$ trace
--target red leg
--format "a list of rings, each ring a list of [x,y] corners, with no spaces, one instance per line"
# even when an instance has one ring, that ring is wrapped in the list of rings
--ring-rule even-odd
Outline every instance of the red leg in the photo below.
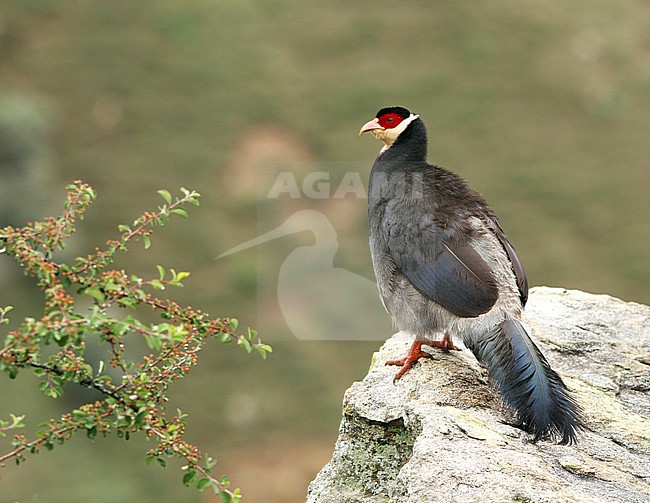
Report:
[[[395,360],[390,360],[386,362],[386,365],[397,365],[401,366],[400,370],[398,371],[393,380],[394,382],[401,378],[411,367],[413,363],[422,358],[429,358],[433,356],[429,353],[424,351],[421,348],[423,344],[427,344],[427,342],[415,339],[407,355],[403,358]]]
[[[412,367],[413,363],[417,361],[421,358],[432,358],[431,354],[422,350],[422,345],[427,345],[438,348],[450,350],[459,350],[454,345],[448,333],[446,333],[441,341],[424,341],[416,339],[413,343],[407,355],[400,359],[387,361],[385,365],[397,365],[402,367],[400,369],[396,374],[393,380],[394,382],[398,380]]]
[[[460,350],[455,347],[452,340],[450,334],[446,332],[442,340],[438,341],[433,341],[427,344],[433,347],[442,349],[451,350]]]

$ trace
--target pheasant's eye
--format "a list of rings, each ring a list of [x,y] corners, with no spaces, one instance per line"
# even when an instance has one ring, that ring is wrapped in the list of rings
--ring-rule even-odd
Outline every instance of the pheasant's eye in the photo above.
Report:
[[[379,119],[379,124],[385,129],[390,129],[395,127],[405,119],[400,115],[396,113],[387,113],[389,114],[382,115]]]

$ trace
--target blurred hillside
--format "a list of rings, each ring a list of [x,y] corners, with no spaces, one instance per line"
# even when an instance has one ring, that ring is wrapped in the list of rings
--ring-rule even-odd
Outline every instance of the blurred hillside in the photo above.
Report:
[[[297,247],[314,244],[314,237],[304,231],[219,260],[214,258],[238,244],[275,228],[300,209],[317,209],[329,218],[339,238],[334,266],[373,279],[367,243],[366,201],[360,197],[312,198],[266,197],[280,173],[291,173],[299,183],[312,172],[327,172],[334,191],[346,173],[359,173],[364,184],[380,145],[370,137],[357,138],[358,129],[383,106],[401,104],[421,115],[429,129],[431,161],[463,174],[491,203],[524,262],[532,285],[565,286],[650,304],[648,163],[650,158],[650,6],[647,2],[457,1],[378,0],[366,6],[349,2],[208,0],[126,2],[31,0],[2,0],[0,10],[0,226],[52,214],[61,207],[67,183],[77,178],[91,183],[100,195],[67,252],[72,258],[115,236],[117,225],[160,203],[156,189],[185,186],[203,193],[202,205],[187,222],[174,222],[157,234],[149,251],[134,248],[119,266],[141,275],[155,274],[155,263],[194,273],[177,298],[216,315],[238,316],[243,326],[254,326],[275,351],[265,363],[235,348],[216,344],[202,353],[199,367],[175,390],[176,406],[189,413],[193,440],[220,459],[219,465],[253,502],[292,502],[304,500],[307,484],[330,456],[338,426],[343,390],[366,373],[372,353],[382,343],[296,340],[281,315],[275,293],[282,261]],[[123,447],[111,439],[92,442],[80,437],[64,447],[3,470],[0,487],[4,500],[34,501],[214,501],[182,487],[176,466],[163,471],[142,465],[146,444],[136,438]],[[74,393],[44,409],[33,381],[25,374],[14,382],[0,377],[0,417],[27,411],[30,427],[85,398]],[[16,305],[14,319],[35,312],[34,288],[5,256],[0,256],[0,305]],[[226,409],[204,397],[225,396]],[[303,286],[308,291],[313,279],[306,275]]]

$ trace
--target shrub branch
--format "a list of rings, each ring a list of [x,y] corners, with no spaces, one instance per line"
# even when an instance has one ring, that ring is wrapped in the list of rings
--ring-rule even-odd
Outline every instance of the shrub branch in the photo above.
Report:
[[[94,189],[78,180],[69,186],[63,214],[17,228],[10,226],[0,229],[0,251],[14,258],[27,274],[33,277],[44,294],[44,316],[25,318],[20,327],[4,335],[4,344],[0,351],[0,369],[13,379],[23,370],[28,370],[40,377],[39,387],[46,397],[60,398],[65,384],[74,384],[98,391],[104,398],[82,406],[41,425],[32,440],[20,433],[13,436],[12,450],[0,456],[0,463],[12,459],[21,464],[26,453],[36,453],[63,443],[79,430],[91,437],[113,433],[127,439],[134,433],[142,433],[158,442],[144,457],[147,464],[154,460],[165,467],[167,458],[177,458],[183,461],[183,484],[196,486],[200,491],[210,487],[227,502],[241,499],[239,489],[231,489],[227,477],[216,478],[211,473],[215,460],[184,439],[187,415],[179,411],[170,418],[166,413],[167,391],[174,382],[185,377],[198,360],[198,354],[207,341],[216,339],[224,343],[235,342],[249,353],[258,352],[264,359],[272,349],[261,341],[254,330],[237,334],[238,322],[233,318],[215,318],[200,310],[157,296],[158,291],[181,286],[190,273],[157,266],[157,277],[145,279],[111,268],[117,253],[127,252],[132,242],[142,242],[147,250],[155,228],[164,226],[172,215],[187,218],[186,205],[199,205],[199,193],[181,188],[181,196],[175,198],[166,190],[158,191],[165,202],[156,211],[144,213],[130,225],[118,225],[119,236],[84,257],[78,257],[70,264],[54,261],[55,253],[62,249],[96,196]],[[143,338],[152,352],[136,361],[126,360],[125,348],[135,338]],[[94,369],[84,357],[88,340],[106,345],[107,354]],[[11,420],[0,420],[0,436],[24,427],[23,416],[11,415]],[[159,313],[162,323],[144,323],[136,315],[142,305]],[[0,307],[0,328],[7,324],[11,306]],[[82,298],[91,299],[91,307],[79,311],[77,301]],[[122,308],[123,316],[114,316],[115,307]],[[121,382],[114,382],[115,370],[121,375]]]

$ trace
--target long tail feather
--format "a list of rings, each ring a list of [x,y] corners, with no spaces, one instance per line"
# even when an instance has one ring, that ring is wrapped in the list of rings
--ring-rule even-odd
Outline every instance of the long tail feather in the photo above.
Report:
[[[464,342],[482,364],[486,366],[489,374],[506,403],[518,416],[518,426],[534,435],[534,442],[547,436],[560,437],[560,444],[570,444],[575,442],[578,429],[582,427],[581,412],[559,375],[550,366],[543,355],[530,338],[519,321],[508,316],[503,322],[488,333],[478,336],[466,336]]]

